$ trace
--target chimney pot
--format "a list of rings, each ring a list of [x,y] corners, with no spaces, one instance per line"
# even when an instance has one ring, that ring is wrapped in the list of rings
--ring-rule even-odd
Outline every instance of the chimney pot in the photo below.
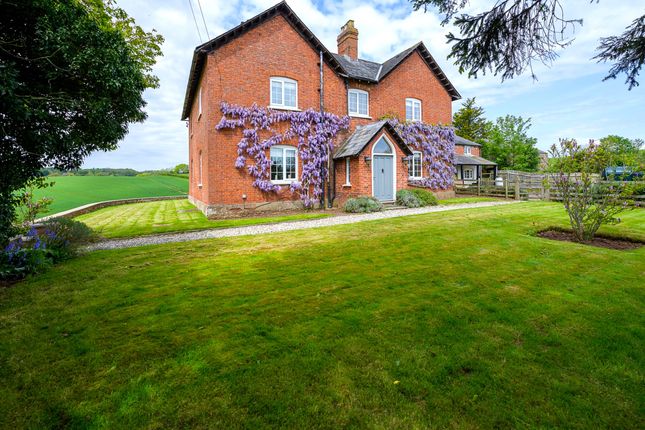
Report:
[[[348,20],[346,24],[341,27],[341,31],[337,38],[338,50],[338,54],[346,56],[354,60],[358,59],[358,30],[355,28],[353,20]]]

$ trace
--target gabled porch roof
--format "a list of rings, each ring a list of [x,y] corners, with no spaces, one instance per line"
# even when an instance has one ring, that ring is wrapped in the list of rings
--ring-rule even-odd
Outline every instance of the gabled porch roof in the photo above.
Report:
[[[382,120],[363,126],[358,126],[354,132],[338,147],[334,154],[333,158],[337,159],[351,156],[355,156],[361,153],[366,146],[372,141],[374,137],[380,133],[382,129],[386,129],[406,155],[412,154],[411,150],[392,126],[386,120]]]

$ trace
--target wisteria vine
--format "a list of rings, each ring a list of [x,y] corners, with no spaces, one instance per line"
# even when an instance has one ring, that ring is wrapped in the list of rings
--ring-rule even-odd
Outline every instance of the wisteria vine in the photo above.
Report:
[[[451,188],[454,182],[455,166],[454,168],[455,135],[453,127],[440,125],[431,125],[421,122],[401,121],[396,118],[388,118],[388,122],[392,125],[406,143],[411,149],[421,151],[423,155],[423,162],[427,175],[421,179],[410,181],[415,184],[437,190],[445,190]]]
[[[242,137],[237,146],[237,158],[234,166],[239,169],[245,168],[254,177],[253,186],[265,192],[278,192],[282,187],[271,182],[270,174],[271,160],[266,153],[271,147],[296,138],[301,170],[299,180],[290,184],[291,191],[298,193],[305,207],[312,207],[320,198],[324,189],[324,183],[329,174],[327,165],[328,159],[334,148],[334,142],[339,132],[349,127],[349,118],[339,116],[326,112],[319,112],[312,109],[301,111],[277,111],[255,105],[246,107],[221,103],[220,108],[224,116],[216,127],[216,130],[243,128]],[[280,127],[280,132],[277,126],[285,122],[287,127]],[[249,158],[254,160],[254,164],[246,164]],[[264,139],[261,135],[269,135]]]

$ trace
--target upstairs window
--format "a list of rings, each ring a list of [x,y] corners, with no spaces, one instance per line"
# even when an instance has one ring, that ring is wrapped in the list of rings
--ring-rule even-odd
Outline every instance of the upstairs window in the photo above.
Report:
[[[297,81],[288,78],[278,77],[272,77],[270,80],[270,107],[273,107],[281,109],[297,109]]]
[[[297,175],[297,161],[296,148],[289,146],[275,146],[270,148],[271,166],[271,182],[278,184],[288,184],[296,181]]]
[[[421,101],[416,99],[410,98],[406,98],[406,120],[411,121],[421,121]]]
[[[409,173],[409,177],[414,178],[422,178],[422,152],[414,151],[412,158],[409,163],[408,169]]]
[[[369,117],[369,94],[365,91],[354,89],[350,89],[348,93],[348,108],[350,116],[356,116]]]
[[[472,155],[472,154],[471,150],[473,149],[469,146],[464,146],[464,154],[467,155]]]

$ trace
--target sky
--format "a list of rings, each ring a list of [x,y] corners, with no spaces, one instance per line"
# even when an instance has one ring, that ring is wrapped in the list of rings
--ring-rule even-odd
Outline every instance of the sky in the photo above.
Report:
[[[534,65],[535,80],[528,73],[503,83],[498,76],[486,75],[473,79],[459,73],[452,60],[447,59],[451,47],[446,42],[446,34],[455,30],[451,25],[441,26],[441,17],[433,10],[413,12],[410,2],[397,0],[341,1],[288,0],[289,5],[330,51],[336,52],[336,37],[342,25],[349,19],[353,19],[359,32],[359,57],[369,60],[381,62],[422,40],[463,98],[453,103],[453,112],[457,111],[466,98],[476,97],[477,103],[484,108],[488,120],[509,114],[532,119],[531,136],[537,138],[538,148],[546,150],[560,138],[576,138],[580,143],[612,134],[633,138],[645,138],[645,69],[641,74],[641,85],[629,91],[622,75],[615,80],[602,81],[611,65],[592,61],[600,37],[620,34],[636,18],[645,14],[643,0],[626,0],[618,1],[562,0],[566,17],[583,19],[583,26],[577,28],[571,43],[551,65]],[[146,30],[156,29],[164,36],[163,57],[159,58],[153,72],[160,78],[160,88],[145,91],[147,119],[144,123],[131,124],[129,133],[114,152],[92,154],[83,165],[87,168],[95,167],[132,168],[139,170],[167,168],[188,161],[187,124],[180,120],[187,80],[194,48],[202,42],[215,37],[275,4],[276,0],[192,0],[199,31],[191,13],[190,0],[118,0],[118,4]],[[471,0],[466,11],[472,13],[485,10],[494,4],[494,0]],[[199,8],[200,4],[204,15],[205,27]]]

